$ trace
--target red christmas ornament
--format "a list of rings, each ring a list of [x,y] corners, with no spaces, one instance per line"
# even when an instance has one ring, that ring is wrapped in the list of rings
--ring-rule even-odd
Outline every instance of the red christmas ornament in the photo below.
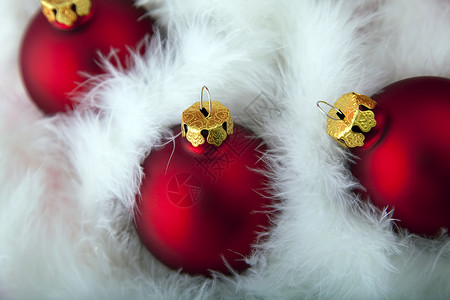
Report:
[[[109,54],[112,49],[117,49],[117,57],[122,65],[126,65],[126,59],[129,49],[135,49],[146,35],[151,35],[153,22],[147,17],[143,17],[147,12],[143,9],[139,9],[133,6],[133,2],[128,0],[74,0],[41,0],[43,12],[36,15],[30,24],[23,39],[20,54],[20,63],[22,76],[29,94],[38,107],[48,114],[65,111],[72,108],[74,104],[68,95],[80,84],[87,79],[79,73],[99,74],[103,72],[98,63],[99,53]]]
[[[229,274],[227,265],[237,272],[242,271],[248,267],[243,258],[250,254],[259,232],[269,225],[268,207],[270,200],[263,196],[267,177],[253,170],[264,168],[259,151],[265,150],[259,139],[254,138],[252,133],[240,126],[234,125],[228,110],[216,101],[212,101],[208,111],[201,103],[201,110],[198,102],[183,113],[182,133],[186,138],[178,137],[161,149],[152,152],[144,162],[145,179],[142,184],[134,213],[137,231],[143,243],[151,253],[168,267],[192,274],[210,275],[211,270]],[[180,133],[179,128],[174,134]]]
[[[437,235],[442,228],[450,229],[450,137],[448,133],[450,126],[450,80],[445,78],[431,77],[417,77],[403,80],[390,85],[374,95],[370,98],[353,93],[345,95],[334,104],[339,113],[334,108],[329,114],[338,116],[337,120],[329,120],[328,125],[348,122],[350,129],[347,135],[338,137],[344,145],[349,146],[359,139],[358,147],[352,148],[351,152],[360,158],[351,167],[352,172],[366,190],[361,192],[380,208],[394,209],[393,218],[398,219],[398,225],[414,233],[428,236]],[[367,130],[365,137],[361,132]]]

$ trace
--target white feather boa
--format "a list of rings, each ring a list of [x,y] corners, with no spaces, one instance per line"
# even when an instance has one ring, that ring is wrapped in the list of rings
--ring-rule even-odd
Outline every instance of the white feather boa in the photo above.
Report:
[[[393,232],[390,217],[361,202],[351,191],[357,183],[346,168],[350,157],[326,135],[324,118],[314,105],[319,99],[332,102],[345,92],[356,91],[369,95],[391,82],[417,75],[450,76],[450,3],[446,1],[394,0],[325,1],[299,0],[272,1],[268,0],[194,0],[140,1],[156,19],[162,31],[154,35],[145,57],[134,56],[135,67],[127,72],[115,69],[105,62],[108,74],[90,79],[91,92],[78,96],[81,104],[74,112],[50,117],[43,116],[27,97],[19,76],[17,59],[20,40],[27,24],[38,5],[37,0],[3,0],[0,6],[0,96],[0,299],[203,299],[207,298],[292,299],[448,299],[450,295],[450,239],[429,240]],[[256,99],[263,99],[278,109],[280,113],[257,115],[261,124],[253,129],[268,142],[274,204],[279,211],[265,242],[255,247],[254,256],[247,258],[252,266],[247,272],[233,277],[209,279],[191,276],[167,269],[142,247],[132,225],[131,211],[142,177],[141,162],[171,126],[178,123],[181,112],[196,100],[203,85],[207,85],[216,99],[226,103],[240,122],[250,124],[248,115],[243,111]]]

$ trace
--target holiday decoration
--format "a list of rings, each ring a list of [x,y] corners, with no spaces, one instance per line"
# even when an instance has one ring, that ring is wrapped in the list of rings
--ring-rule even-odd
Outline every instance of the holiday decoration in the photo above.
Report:
[[[133,2],[128,0],[64,0],[40,0],[43,12],[36,15],[29,26],[24,36],[21,48],[20,59],[22,77],[29,94],[38,107],[48,114],[64,111],[71,108],[74,104],[69,95],[81,83],[87,79],[80,73],[97,74],[103,73],[99,63],[99,53],[108,54],[113,48],[119,63],[123,66],[127,66],[126,57],[130,50],[136,50],[140,43],[146,35],[151,35],[153,22],[149,18],[145,17],[146,11],[133,6]],[[141,47],[140,52],[145,48]]]
[[[399,226],[403,227],[414,233],[430,236],[436,234],[443,228],[448,229],[450,225],[450,141],[448,133],[450,126],[450,79],[435,77],[417,77],[403,80],[392,84],[370,98],[356,93],[350,93],[343,96],[338,100],[328,114],[327,132],[344,147],[352,147],[351,152],[358,157],[350,169],[367,191],[359,191],[367,196],[377,206],[382,209],[386,207],[394,209],[393,218],[397,220]]]
[[[248,268],[244,258],[251,254],[252,244],[257,242],[258,233],[263,231],[269,224],[268,207],[270,200],[264,196],[265,182],[269,179],[255,169],[262,170],[264,166],[260,159],[260,152],[265,150],[261,140],[255,138],[251,132],[240,126],[234,125],[228,109],[218,102],[209,100],[209,106],[204,106],[202,101],[195,103],[182,114],[181,138],[179,129],[175,130],[176,138],[161,149],[151,152],[144,164],[145,179],[142,184],[134,214],[137,231],[143,243],[154,256],[169,267],[193,274],[210,275],[211,270],[230,274],[229,267],[238,272]]]

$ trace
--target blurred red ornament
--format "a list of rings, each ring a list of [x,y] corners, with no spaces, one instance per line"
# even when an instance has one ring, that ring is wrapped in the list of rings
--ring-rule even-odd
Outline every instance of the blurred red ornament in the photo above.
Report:
[[[394,209],[393,218],[398,220],[397,224],[413,233],[429,236],[438,234],[442,228],[450,228],[450,136],[448,132],[450,125],[450,79],[434,77],[415,77],[396,82],[386,87],[371,97],[377,103],[373,111],[377,125],[365,134],[364,145],[350,149],[359,158],[351,167],[352,172],[366,190],[360,192],[366,196],[379,208]],[[341,108],[336,104],[336,108]]]
[[[234,134],[229,136],[218,146],[205,143],[195,147],[186,138],[178,137],[163,148],[152,152],[145,161],[143,166],[145,175],[140,191],[140,197],[137,201],[134,214],[137,231],[143,243],[151,253],[168,267],[192,274],[210,275],[210,270],[230,274],[227,265],[237,272],[245,270],[248,266],[243,259],[251,254],[253,244],[257,241],[258,233],[263,231],[269,225],[268,206],[271,200],[263,196],[267,177],[253,169],[264,169],[264,165],[259,159],[264,148],[259,139],[255,139],[252,133],[242,127],[234,125]],[[231,118],[224,129],[229,133],[233,131],[233,124]],[[189,135],[191,128],[183,122],[183,134]],[[202,138],[213,135],[213,131],[203,131]],[[174,134],[180,133],[179,128]]]
[[[134,7],[132,0],[92,0],[92,6],[90,0],[69,0],[65,1],[51,0],[40,0],[44,13],[38,13],[31,22],[24,36],[21,48],[20,59],[21,71],[24,82],[29,94],[38,107],[48,114],[64,111],[73,108],[74,104],[69,95],[78,85],[87,79],[79,73],[84,72],[91,74],[100,74],[104,71],[98,65],[99,53],[109,54],[112,49],[116,49],[118,58],[122,66],[126,66],[126,58],[129,53],[128,49],[135,49],[146,35],[151,35],[153,23],[150,18],[144,16],[147,11]],[[140,51],[145,51],[143,46]]]

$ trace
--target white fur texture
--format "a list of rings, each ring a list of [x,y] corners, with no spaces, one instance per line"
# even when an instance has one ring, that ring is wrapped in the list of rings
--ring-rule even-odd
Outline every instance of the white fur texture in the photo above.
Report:
[[[104,61],[107,74],[89,79],[90,93],[76,96],[81,104],[74,112],[50,117],[43,116],[26,96],[19,77],[17,55],[23,30],[37,7],[37,0],[3,0],[0,4],[0,94],[0,299],[279,299],[448,299],[450,295],[450,249],[448,236],[433,241],[393,231],[390,215],[375,209],[351,193],[357,183],[348,171],[349,155],[326,136],[324,117],[314,104],[319,100],[332,102],[345,92],[354,91],[370,95],[390,82],[417,75],[436,75],[450,77],[450,2],[435,0],[324,0],[259,0],[195,0],[139,1],[157,21],[161,29],[150,41],[150,50],[142,57],[132,55],[135,65],[130,71],[115,69]],[[203,85],[207,85],[215,98],[228,106],[238,121],[250,127],[266,141],[269,147],[266,158],[270,167],[271,185],[276,216],[264,242],[255,246],[254,254],[247,259],[252,266],[246,273],[231,277],[210,279],[182,274],[164,267],[141,246],[132,224],[131,211],[143,174],[139,164],[179,120],[181,112],[196,100]],[[272,104],[277,113],[253,115],[258,123],[253,123],[246,113],[256,98]]]

